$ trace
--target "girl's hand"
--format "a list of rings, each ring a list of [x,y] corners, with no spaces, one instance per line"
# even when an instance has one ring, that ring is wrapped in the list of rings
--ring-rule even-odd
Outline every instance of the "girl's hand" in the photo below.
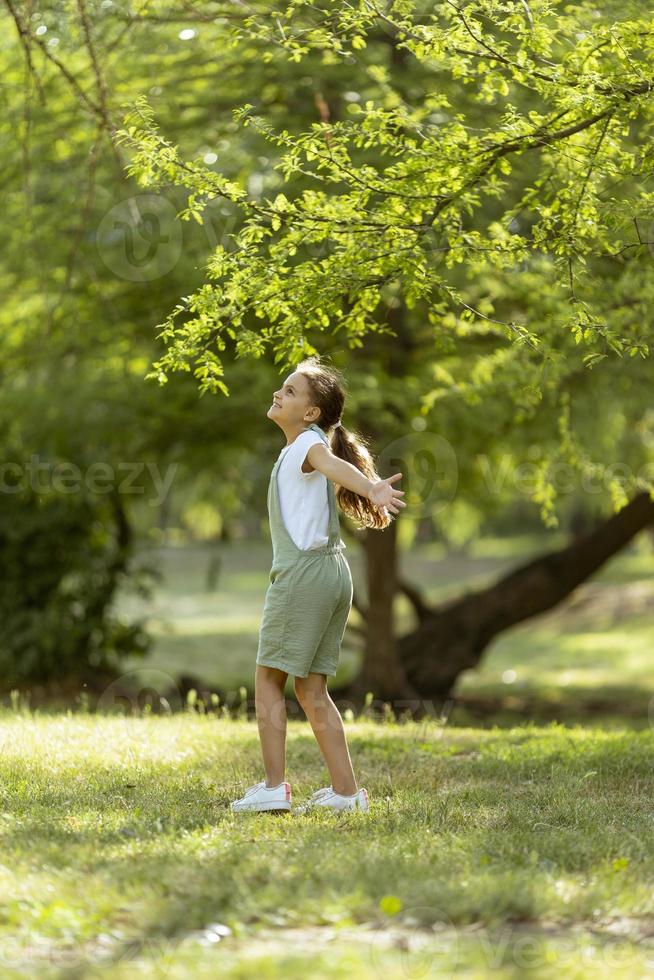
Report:
[[[385,510],[397,514],[399,512],[398,508],[406,506],[406,503],[399,498],[404,495],[404,491],[396,489],[389,485],[394,481],[402,477],[402,473],[398,473],[390,477],[377,481],[373,485],[371,490],[368,495],[369,500],[383,511]]]

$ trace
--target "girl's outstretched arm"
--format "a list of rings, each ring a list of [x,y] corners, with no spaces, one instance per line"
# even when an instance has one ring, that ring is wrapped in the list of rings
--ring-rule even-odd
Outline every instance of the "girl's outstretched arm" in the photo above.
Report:
[[[399,513],[398,508],[405,507],[406,503],[399,498],[405,493],[389,485],[403,476],[400,472],[388,478],[372,481],[356,467],[334,455],[324,443],[317,443],[309,448],[306,457],[313,467],[335,483],[348,489],[369,500],[380,508],[386,508],[393,513]]]

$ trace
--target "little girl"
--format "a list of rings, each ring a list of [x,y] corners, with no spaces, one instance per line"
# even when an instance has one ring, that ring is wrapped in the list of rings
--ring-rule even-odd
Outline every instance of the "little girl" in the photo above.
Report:
[[[274,559],[266,592],[256,661],[255,704],[266,779],[248,788],[243,797],[230,803],[233,811],[291,810],[291,785],[284,779],[286,731],[285,683],[289,673],[295,677],[295,693],[311,725],[331,776],[331,785],[319,790],[294,812],[304,812],[315,807],[368,810],[367,789],[357,788],[340,713],[327,691],[326,675],[335,675],[353,594],[352,579],[340,531],[337,503],[360,527],[385,528],[404,504],[401,491],[389,485],[401,477],[401,473],[380,480],[364,442],[347,431],[340,421],[346,393],[335,370],[322,364],[318,356],[303,360],[274,395],[267,415],[283,430],[287,440],[271,472],[267,500]]]

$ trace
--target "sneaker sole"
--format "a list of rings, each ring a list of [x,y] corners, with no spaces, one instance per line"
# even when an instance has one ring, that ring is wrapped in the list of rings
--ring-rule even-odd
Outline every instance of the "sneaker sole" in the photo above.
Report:
[[[356,811],[363,812],[369,812],[369,807],[367,806],[342,807],[322,806],[318,805],[310,808],[300,810],[298,807],[292,809],[295,814],[301,815],[312,812],[328,810],[332,812],[352,812]]]
[[[290,802],[272,802],[268,803],[262,803],[250,806],[232,807],[232,812],[242,812],[246,811],[250,812],[267,811],[275,811],[286,812],[290,810],[291,806]]]

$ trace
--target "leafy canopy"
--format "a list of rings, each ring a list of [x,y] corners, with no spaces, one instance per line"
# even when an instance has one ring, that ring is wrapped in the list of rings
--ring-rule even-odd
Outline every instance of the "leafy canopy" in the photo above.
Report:
[[[488,2],[431,6],[406,0],[384,4],[315,3],[295,0],[271,17],[267,3],[248,7],[255,12],[227,27],[234,48],[257,39],[295,62],[318,55],[326,66],[363,61],[378,97],[348,104],[344,119],[323,119],[298,132],[273,126],[251,101],[233,112],[241,127],[254,127],[277,150],[285,187],[273,198],[258,199],[198,158],[188,160],[161,132],[145,95],[131,103],[117,139],[132,151],[129,171],[144,188],[174,183],[189,192],[183,216],[202,222],[205,209],[214,199],[228,199],[241,209],[245,220],[228,247],[221,243],[210,255],[203,285],[179,302],[160,328],[167,349],[150,376],[165,383],[169,371],[193,369],[202,390],[227,392],[221,354],[232,340],[237,356],[261,357],[268,347],[285,367],[314,349],[307,336],[312,330],[340,334],[353,349],[370,333],[393,333],[384,314],[389,296],[399,295],[409,309],[417,308],[439,334],[457,339],[494,332],[500,353],[510,346],[512,367],[539,399],[543,383],[565,373],[580,344],[587,367],[614,356],[649,356],[649,331],[643,312],[651,300],[649,239],[643,220],[652,204],[647,184],[652,121],[652,23],[639,5]],[[535,270],[540,288],[554,297],[541,317],[536,296],[527,310],[496,309],[497,284]],[[378,59],[365,60],[366,50],[381,33],[396,52],[420,69],[424,93],[415,100]]]

